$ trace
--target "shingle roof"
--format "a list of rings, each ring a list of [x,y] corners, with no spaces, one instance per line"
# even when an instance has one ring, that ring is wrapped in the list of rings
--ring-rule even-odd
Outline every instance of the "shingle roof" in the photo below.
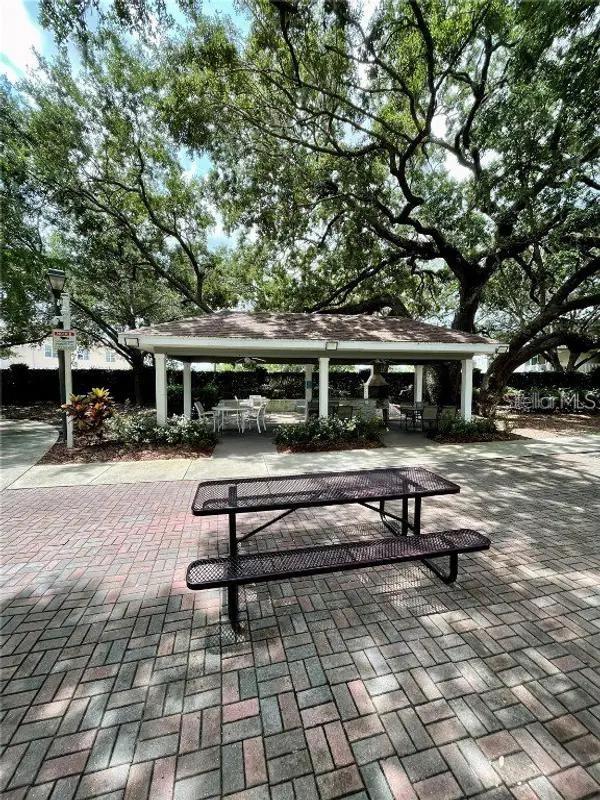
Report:
[[[223,311],[164,323],[128,332],[141,335],[224,338],[332,340],[345,341],[396,342],[466,344],[494,344],[491,339],[478,335],[433,325],[405,318],[364,315],[346,315],[275,312],[248,312]]]

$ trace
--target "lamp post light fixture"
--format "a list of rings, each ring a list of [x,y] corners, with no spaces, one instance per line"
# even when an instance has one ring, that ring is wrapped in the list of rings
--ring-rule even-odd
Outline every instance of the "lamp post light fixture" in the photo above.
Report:
[[[66,282],[66,276],[64,270],[53,268],[49,268],[46,273],[47,282],[54,300],[54,307],[58,322],[57,327],[64,329],[70,329],[71,324],[70,315],[70,297],[64,290]],[[71,355],[69,350],[68,362],[64,349],[58,349],[57,353],[59,370],[59,381],[60,401],[61,405],[67,402],[72,390],[71,365]],[[73,448],[73,434],[72,421],[67,418],[66,412],[61,411],[61,421],[62,441],[66,442],[68,448]]]
[[[64,271],[59,269],[51,268],[47,270],[46,276],[50,290],[55,301],[55,306],[57,307],[66,282],[66,276]]]

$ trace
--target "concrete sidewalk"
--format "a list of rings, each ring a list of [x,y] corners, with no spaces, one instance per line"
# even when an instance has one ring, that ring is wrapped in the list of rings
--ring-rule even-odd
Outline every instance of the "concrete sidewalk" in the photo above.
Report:
[[[0,489],[6,488],[14,483],[35,464],[56,441],[58,434],[57,428],[42,422],[23,420],[0,420]]]
[[[375,449],[299,454],[278,454],[261,447],[256,438],[240,438],[220,444],[212,458],[184,459],[163,459],[151,461],[30,466],[6,480],[4,488],[14,489],[78,485],[143,483],[156,481],[201,480],[235,477],[251,477],[324,471],[340,471],[421,463],[436,469],[448,464],[478,460],[560,456],[577,462],[583,456],[590,474],[600,475],[600,433],[542,439],[456,445],[440,445],[425,439],[415,439],[414,443]]]

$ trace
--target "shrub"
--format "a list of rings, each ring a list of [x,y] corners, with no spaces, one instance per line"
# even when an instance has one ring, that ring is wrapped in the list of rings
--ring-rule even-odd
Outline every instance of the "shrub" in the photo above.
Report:
[[[217,443],[217,438],[213,430],[206,422],[198,420],[189,420],[183,417],[174,416],[168,419],[166,424],[162,426],[157,425],[155,416],[153,412],[140,412],[131,415],[119,414],[115,415],[111,421],[110,428],[113,438],[127,445],[175,446],[179,445],[202,449],[212,448]]]
[[[115,440],[131,445],[149,444],[153,444],[155,440],[156,416],[154,412],[146,411],[130,414],[115,414],[109,424],[110,433]]]
[[[212,409],[217,403],[220,396],[220,390],[216,383],[211,381],[202,388],[197,394],[197,396],[205,410],[206,409]]]
[[[360,441],[381,442],[381,434],[382,422],[377,419],[367,420],[357,417],[346,420],[333,417],[326,419],[312,418],[307,421],[291,425],[285,425],[278,427],[275,431],[275,441],[277,445],[289,446],[322,443],[331,443]]]
[[[579,372],[557,372],[553,371],[533,372],[514,372],[509,379],[509,385],[514,388],[528,390],[544,388],[546,390],[550,388],[577,389],[582,390],[600,388],[600,370],[593,370],[589,373]]]
[[[164,426],[155,426],[155,442],[160,445],[184,445],[195,448],[211,448],[216,444],[217,438],[213,430],[204,420],[189,420],[182,416],[173,415]]]
[[[441,435],[464,436],[475,436],[494,434],[497,432],[496,426],[494,420],[489,418],[474,418],[470,421],[466,421],[459,417],[451,416],[443,416],[439,419],[437,429],[434,434]]]
[[[86,395],[71,395],[68,403],[61,405],[62,409],[72,418],[76,432],[88,436],[92,436],[98,439],[103,439],[107,422],[114,413],[114,403],[109,391],[101,388],[94,388]]]

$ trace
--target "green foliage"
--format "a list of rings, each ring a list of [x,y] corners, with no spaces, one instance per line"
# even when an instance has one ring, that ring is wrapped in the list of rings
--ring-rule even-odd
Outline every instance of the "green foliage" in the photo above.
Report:
[[[131,414],[119,413],[115,414],[110,422],[109,429],[111,437],[117,441],[130,445],[151,444],[155,442],[156,418],[156,413],[149,411],[144,411]]]
[[[253,22],[248,38],[239,41],[223,26],[199,22],[171,52],[164,112],[175,135],[190,148],[208,148],[218,164],[213,191],[227,224],[246,233],[233,265],[243,292],[260,308],[368,310],[450,320],[457,329],[499,331],[511,344],[510,354],[494,362],[491,376],[502,385],[515,367],[545,347],[565,343],[564,321],[579,331],[584,310],[600,306],[597,229],[600,222],[597,173],[600,144],[597,127],[600,79],[597,2],[587,0],[507,3],[503,0],[432,1],[383,0],[366,20],[357,4],[272,4],[250,0]],[[209,107],[221,110],[212,137],[207,137]]]
[[[211,426],[201,420],[188,420],[181,416],[173,416],[168,420],[166,425],[155,428],[154,435],[154,440],[157,445],[175,446],[180,445],[200,449],[212,448],[217,443],[217,438]]]
[[[180,0],[182,27],[171,26],[163,0],[42,0],[42,17],[62,41],[72,36],[86,43],[83,66],[72,71],[64,54],[24,85],[9,114],[7,157],[10,246],[3,250],[14,289],[6,301],[9,331],[39,333],[45,315],[36,294],[44,259],[54,256],[68,261],[73,283],[83,295],[81,313],[95,312],[89,334],[114,340],[116,328],[140,319],[150,322],[244,301],[255,308],[407,314],[451,323],[455,328],[495,333],[511,346],[494,360],[481,399],[490,408],[515,368],[532,356],[573,342],[573,335],[597,345],[600,295],[597,110],[600,105],[599,17],[597,0],[461,0],[381,0],[367,15],[359,3],[247,1],[250,29],[242,35],[229,22],[205,16],[197,0]],[[214,208],[238,244],[234,253],[209,251],[206,234]],[[213,170],[202,180],[184,165],[184,149]],[[53,233],[39,248],[36,232]],[[92,11],[94,34],[86,26]]]
[[[183,417],[174,416],[168,419],[166,425],[160,427],[156,423],[156,415],[152,412],[140,412],[133,414],[116,414],[110,422],[110,433],[114,439],[127,445],[172,446],[185,446],[197,449],[211,449],[217,443],[217,438],[211,426],[202,421],[194,420],[188,420]]]
[[[347,442],[358,442],[381,443],[381,420],[365,420],[359,417],[346,420],[332,417],[327,419],[311,418],[307,421],[290,425],[279,426],[275,431],[275,444],[286,446],[332,444]]]
[[[3,112],[0,127],[4,147],[0,156],[2,191],[3,341],[9,345],[39,337],[48,329],[51,312],[44,272],[50,265],[64,268],[72,298],[73,322],[84,345],[98,340],[125,356],[135,368],[141,368],[140,354],[118,343],[118,333],[125,328],[167,320],[217,306],[235,304],[237,296],[227,275],[227,250],[209,251],[206,231],[212,223],[205,181],[195,175],[157,110],[157,87],[161,71],[151,47],[127,44],[109,27],[89,40],[84,64],[73,67],[64,51],[50,61],[42,61],[34,77],[16,87],[0,85]]]
[[[99,388],[92,388],[88,395],[71,395],[68,403],[62,405],[61,407],[73,420],[75,431],[80,434],[102,440],[106,431],[107,423],[114,414],[114,402],[108,390]]]
[[[216,383],[211,381],[203,386],[197,393],[197,397],[206,411],[214,407],[218,402],[221,395],[221,391]]]
[[[489,418],[474,418],[470,421],[466,421],[459,417],[453,416],[442,416],[438,422],[436,434],[441,435],[464,437],[469,437],[488,436],[496,433],[497,431],[494,420]]]

